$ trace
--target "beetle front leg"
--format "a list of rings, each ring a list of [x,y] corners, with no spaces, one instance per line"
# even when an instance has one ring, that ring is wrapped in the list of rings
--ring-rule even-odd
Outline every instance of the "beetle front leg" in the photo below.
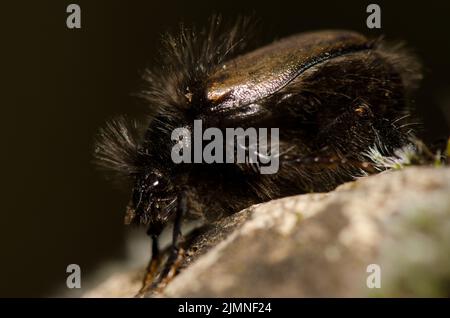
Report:
[[[158,271],[162,259],[162,255],[160,251],[158,242],[159,240],[159,235],[151,235],[152,241],[152,254],[151,259],[147,267],[146,273],[143,282],[143,284],[136,297],[142,297],[148,291],[152,288],[153,283]]]
[[[155,287],[155,291],[161,291],[175,276],[181,264],[184,257],[184,249],[180,246],[183,242],[183,236],[181,231],[182,221],[187,212],[188,207],[187,204],[187,195],[185,190],[180,193],[177,201],[178,203],[174,221],[172,237],[172,244],[169,256],[159,277]]]

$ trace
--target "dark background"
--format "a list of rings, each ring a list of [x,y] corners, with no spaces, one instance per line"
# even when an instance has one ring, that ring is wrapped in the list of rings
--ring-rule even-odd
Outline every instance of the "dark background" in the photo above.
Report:
[[[306,30],[329,28],[349,28],[374,36],[381,34],[392,40],[404,40],[417,54],[425,66],[425,79],[416,99],[417,112],[423,117],[424,139],[431,140],[449,135],[450,109],[450,56],[449,25],[450,3],[446,1],[375,1],[382,7],[382,31],[375,31],[366,29],[366,5],[371,2],[360,1],[218,1],[74,1],[17,1],[14,5],[1,3],[1,25],[2,95],[0,100],[2,115],[2,164],[0,242],[0,296],[48,296],[65,286],[66,266],[72,262],[81,265],[83,278],[88,276],[106,260],[124,258],[126,231],[122,221],[128,194],[114,190],[91,165],[92,140],[98,127],[108,118],[119,113],[134,112],[137,101],[130,96],[139,85],[139,71],[152,61],[158,49],[160,34],[168,29],[176,30],[179,22],[203,24],[212,12],[222,13],[226,19],[234,17],[239,13],[252,13],[261,20],[263,41]],[[68,30],[65,25],[67,4],[78,3],[82,11],[82,30]]]

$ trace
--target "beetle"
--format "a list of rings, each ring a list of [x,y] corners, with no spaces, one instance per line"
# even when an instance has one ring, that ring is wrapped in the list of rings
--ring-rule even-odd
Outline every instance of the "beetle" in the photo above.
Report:
[[[381,40],[372,40],[356,32],[343,30],[324,30],[296,34],[253,50],[246,49],[248,22],[242,19],[224,31],[224,22],[219,18],[215,18],[208,29],[198,31],[182,28],[178,36],[165,35],[159,66],[144,72],[144,88],[140,94],[148,106],[149,111],[144,120],[130,122],[123,118],[111,121],[99,132],[95,154],[98,165],[132,181],[132,193],[125,217],[126,224],[144,224],[152,241],[152,256],[141,293],[161,285],[176,272],[175,266],[182,256],[180,227],[183,219],[199,219],[209,223],[234,213],[253,204],[300,193],[328,191],[340,184],[371,172],[370,165],[375,160],[369,156],[375,148],[382,156],[392,156],[396,150],[406,145],[413,132],[407,123],[410,112],[410,96],[421,77],[419,62],[402,48],[387,45]],[[172,145],[171,132],[180,126],[192,131],[194,120],[200,120],[207,127],[217,127],[222,130],[229,127],[279,127],[280,170],[275,174],[263,175],[248,164],[175,164],[170,157]],[[161,258],[157,238],[169,223],[173,223],[172,250],[162,272],[156,278]]]

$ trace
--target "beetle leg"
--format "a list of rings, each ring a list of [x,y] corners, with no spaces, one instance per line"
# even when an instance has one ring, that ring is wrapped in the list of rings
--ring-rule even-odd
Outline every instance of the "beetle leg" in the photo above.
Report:
[[[174,221],[172,237],[172,244],[169,256],[159,277],[155,285],[155,290],[158,292],[162,290],[175,276],[181,264],[184,257],[184,249],[180,246],[183,242],[183,238],[181,230],[182,222],[183,217],[186,215],[187,209],[187,196],[185,191],[182,191],[179,196],[178,200],[178,204]]]
[[[140,297],[144,295],[146,291],[151,290],[153,282],[157,274],[162,258],[162,254],[159,249],[158,240],[158,235],[151,235],[152,241],[152,254],[151,259],[147,267],[146,274],[144,278],[143,283],[141,288],[136,296]]]
[[[372,163],[365,161],[360,161],[345,157],[339,156],[336,154],[319,154],[315,155],[312,155],[300,157],[283,156],[280,162],[283,164],[292,164],[294,163],[298,165],[321,168],[331,168],[336,167],[342,165],[351,165],[361,169],[369,173],[373,173],[376,171]]]
[[[155,287],[155,292],[161,292],[164,287],[175,277],[183,261],[185,254],[184,248],[178,247],[177,249],[172,251],[167,262],[164,267],[164,269]]]

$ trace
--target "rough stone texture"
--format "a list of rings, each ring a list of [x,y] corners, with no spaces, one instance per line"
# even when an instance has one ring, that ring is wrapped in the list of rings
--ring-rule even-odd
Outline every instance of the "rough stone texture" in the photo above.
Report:
[[[161,296],[176,297],[282,297],[415,296],[450,296],[450,169],[422,167],[384,173],[345,184],[327,194],[308,194],[285,198],[253,206],[206,228],[194,240],[180,274],[165,288]],[[115,296],[133,296],[139,287],[139,270],[115,275],[84,296],[106,297]],[[378,264],[381,270],[381,289],[368,289],[366,282],[371,273],[366,272],[369,264]]]

